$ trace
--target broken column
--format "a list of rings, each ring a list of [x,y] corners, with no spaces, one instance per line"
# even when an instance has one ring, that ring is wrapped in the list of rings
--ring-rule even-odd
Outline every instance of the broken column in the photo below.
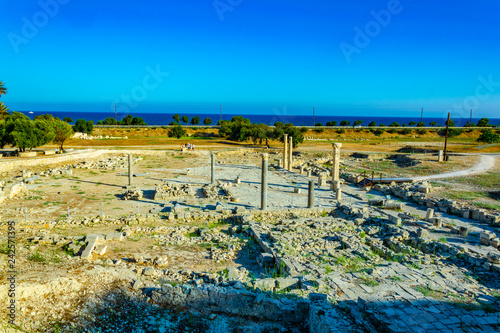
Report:
[[[129,186],[132,186],[133,182],[133,178],[132,163],[132,156],[130,153],[128,156],[128,168]]]
[[[341,143],[334,143],[332,144],[333,148],[333,153],[332,174],[332,190],[336,191],[339,187],[340,181],[339,173],[340,157],[340,149],[342,145]]]
[[[214,184],[215,182],[215,156],[213,152],[211,152],[211,184]]]
[[[309,180],[308,200],[308,208],[313,208],[314,206],[314,180]]]
[[[284,134],[284,145],[283,162],[283,167],[284,169],[288,169],[288,134]]]
[[[267,208],[267,204],[268,184],[267,174],[268,168],[268,154],[263,152],[262,157],[262,170],[261,191],[261,210],[266,210]]]
[[[434,209],[430,208],[428,208],[426,215],[426,216],[425,220],[428,221],[430,221],[434,216]]]
[[[444,160],[444,152],[443,150],[439,150],[438,157],[438,162],[443,162]]]
[[[289,157],[288,166],[288,170],[291,171],[292,169],[292,165],[293,147],[293,138],[291,135],[289,138],[289,150],[288,159]]]
[[[342,192],[340,186],[335,190],[336,194],[336,197],[337,201],[340,201],[342,198],[341,199],[342,195],[341,196]]]

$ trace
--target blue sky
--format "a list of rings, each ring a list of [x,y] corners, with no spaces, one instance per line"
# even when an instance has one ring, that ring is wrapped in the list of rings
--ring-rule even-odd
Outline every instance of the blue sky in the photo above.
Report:
[[[477,116],[500,117],[500,19],[500,0],[454,1],[407,0],[395,1],[272,1],[255,0],[131,1],[24,0],[19,2],[8,1],[1,6],[0,77],[10,91],[1,100],[15,110],[109,110],[113,103],[141,110],[172,105],[213,107],[217,113],[219,104],[250,108],[254,106],[263,113],[272,108],[298,110],[316,107],[324,114],[336,110],[360,113],[378,111],[378,115],[416,113],[423,107],[429,116],[451,112],[454,117],[467,116],[471,107]]]

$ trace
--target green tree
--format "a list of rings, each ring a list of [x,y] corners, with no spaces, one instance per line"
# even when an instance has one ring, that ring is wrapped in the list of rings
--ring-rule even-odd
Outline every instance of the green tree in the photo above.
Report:
[[[315,126],[320,127],[322,126],[322,123],[319,122],[315,124]]]
[[[53,142],[59,145],[60,146],[60,150],[63,151],[63,145],[65,141],[73,135],[73,130],[71,126],[65,121],[61,121],[60,119],[56,119],[53,124],[54,133],[54,137]]]
[[[374,121],[370,122],[368,125],[369,127],[373,127],[376,126],[376,122]]]
[[[64,117],[64,121],[68,123],[73,123],[73,119],[69,117]]]
[[[83,119],[78,119],[73,127],[74,132],[79,132],[83,133],[92,134],[94,125],[93,120],[87,121]],[[116,121],[112,118],[108,118],[105,120],[105,124],[106,124],[106,120],[111,119],[114,121]]]
[[[212,124],[212,120],[209,118],[205,118],[203,123],[205,124],[203,125],[210,125]]]
[[[53,121],[41,119],[33,120],[34,132],[35,136],[34,137],[33,147],[30,148],[30,150],[33,148],[43,146],[53,141],[55,135],[54,128],[53,124],[55,120]]]
[[[487,118],[482,118],[478,121],[477,126],[480,127],[488,127],[489,125],[489,119]]]
[[[409,126],[413,126],[417,124],[415,121],[411,121],[410,123],[409,121]]]
[[[455,127],[455,124],[453,120],[451,118],[449,121],[449,125],[447,126],[451,127]],[[446,126],[446,121],[445,124]]]
[[[198,125],[200,122],[200,117],[198,116],[196,116],[191,119],[191,124],[194,125]]]
[[[477,140],[478,142],[493,143],[500,142],[500,135],[497,133],[495,133],[491,130],[485,130],[487,131],[483,131],[481,135]]]
[[[186,124],[190,123],[189,122],[189,117],[185,115],[183,116],[182,116],[181,120]]]
[[[111,117],[108,117],[104,120],[103,125],[117,125],[117,123],[116,119]],[[75,131],[76,133],[76,130]]]
[[[345,120],[344,120],[340,122],[340,126],[349,126],[350,124],[350,122]]]
[[[275,129],[274,127],[273,137],[277,139],[281,142],[283,142],[284,136],[284,134],[288,134],[288,135],[293,137],[293,147],[297,147],[299,143],[303,143],[304,137],[302,132],[299,128],[295,127],[294,127],[292,123],[284,124],[280,122],[281,123],[275,123]]]
[[[169,132],[169,137],[174,137],[178,139],[179,139],[185,136],[186,134],[186,132],[184,128],[179,124],[177,124],[177,125],[170,129]]]
[[[326,126],[336,126],[337,125],[337,121],[330,121],[326,123]]]
[[[431,126],[435,126],[438,124],[434,121],[433,121],[428,124]]]
[[[180,123],[180,115],[178,114],[174,114],[172,117],[172,118],[176,123]]]
[[[6,95],[7,93],[7,89],[4,84],[3,81],[0,81],[0,99],[2,95]]]
[[[123,125],[132,125],[133,117],[132,115],[128,115],[120,121],[120,124]]]
[[[361,120],[356,120],[353,125],[354,126],[358,126],[362,124],[364,122]]]
[[[147,125],[143,119],[144,118],[138,117],[134,117],[132,120],[132,125]]]
[[[53,115],[49,114],[45,114],[37,116],[36,117],[35,115],[34,120],[45,120],[51,122],[53,122],[55,119]]]
[[[393,123],[388,126],[392,127],[400,127],[400,124],[394,121]]]
[[[12,118],[7,121],[5,133],[6,137],[6,142],[13,146],[17,147],[20,152],[24,152],[28,149],[32,149],[35,144],[34,136],[35,137],[33,122],[29,119],[17,118]]]
[[[418,124],[417,122],[417,127],[424,127],[425,125],[425,123],[423,122],[419,122]]]

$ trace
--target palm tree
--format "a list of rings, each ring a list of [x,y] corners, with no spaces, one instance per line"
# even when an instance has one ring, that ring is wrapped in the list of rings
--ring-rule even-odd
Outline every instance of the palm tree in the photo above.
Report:
[[[3,82],[1,80],[0,82],[0,98],[2,94],[3,95],[6,95],[7,91],[7,88],[5,87]]]
[[[9,112],[10,110],[4,103],[0,102],[0,119],[4,119],[8,114],[8,110]]]

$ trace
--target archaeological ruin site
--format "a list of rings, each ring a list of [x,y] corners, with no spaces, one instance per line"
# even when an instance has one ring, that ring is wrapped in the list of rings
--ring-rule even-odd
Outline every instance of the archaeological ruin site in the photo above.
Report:
[[[298,332],[324,333],[349,332],[500,332],[500,212],[495,205],[500,198],[498,178],[483,183],[488,191],[457,181],[486,174],[478,165],[491,164],[494,171],[500,169],[499,161],[493,156],[456,154],[446,162],[441,151],[419,149],[390,153],[348,151],[342,143],[329,144],[322,149],[294,149],[291,137],[285,137],[283,146],[267,149],[222,147],[192,151],[145,149],[76,150],[60,155],[24,158],[6,157],[0,158],[0,233],[2,285],[0,294],[4,305],[15,299],[15,310],[2,306],[2,328],[7,332]],[[490,193],[489,197],[449,196],[454,191]],[[10,314],[15,313],[15,326],[9,325]],[[14,256],[9,244],[15,244]]]

